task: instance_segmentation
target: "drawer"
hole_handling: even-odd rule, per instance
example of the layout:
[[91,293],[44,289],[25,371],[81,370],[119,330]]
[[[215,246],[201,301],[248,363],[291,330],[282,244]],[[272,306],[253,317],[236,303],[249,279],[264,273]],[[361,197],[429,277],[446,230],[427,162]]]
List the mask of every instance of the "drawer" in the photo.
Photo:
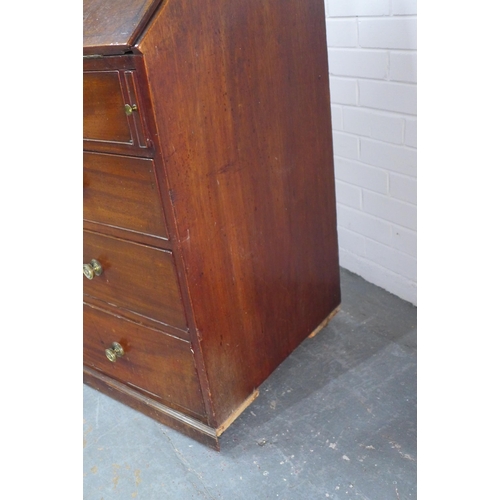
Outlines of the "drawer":
[[153,160],[140,158],[85,152],[83,156],[83,208],[84,220],[130,230],[145,234],[161,237],[167,239],[167,235],[159,192],[156,180]]
[[[178,405],[200,415],[205,414],[200,387],[189,342],[181,340],[113,315],[84,303],[84,340],[83,359],[85,365],[92,367],[121,382],[133,387],[138,388],[154,398],[172,405]],[[119,343],[124,352],[121,357],[117,357],[115,362],[109,361],[105,352],[115,342]]]
[[144,154],[150,147],[146,132],[142,108],[138,98],[135,70],[112,70],[108,71],[84,71],[83,76],[83,129],[84,149],[97,151],[124,152],[131,154]]
[[172,254],[168,251],[84,230],[83,247],[84,263],[88,264],[95,259],[102,267],[101,274],[90,279],[84,278],[83,289],[84,293],[117,307],[183,330],[187,328],[186,318],[182,301]]

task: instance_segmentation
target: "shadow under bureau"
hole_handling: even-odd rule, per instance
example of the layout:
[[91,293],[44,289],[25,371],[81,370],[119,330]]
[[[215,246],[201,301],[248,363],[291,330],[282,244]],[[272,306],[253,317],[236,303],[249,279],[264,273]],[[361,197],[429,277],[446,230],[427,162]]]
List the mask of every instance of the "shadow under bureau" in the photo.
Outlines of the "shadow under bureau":
[[324,325],[340,306],[340,292],[328,71],[323,0],[189,0],[84,0],[83,93],[84,381],[104,393],[218,450],[218,437],[257,395],[259,386],[304,339]]

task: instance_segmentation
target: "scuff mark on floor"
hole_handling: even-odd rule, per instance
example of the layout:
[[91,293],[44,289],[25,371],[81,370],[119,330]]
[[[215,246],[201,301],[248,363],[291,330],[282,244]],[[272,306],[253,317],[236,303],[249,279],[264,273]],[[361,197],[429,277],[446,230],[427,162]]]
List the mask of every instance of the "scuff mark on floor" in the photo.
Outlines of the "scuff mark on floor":
[[115,464],[112,465],[114,471],[114,475],[112,480],[114,489],[116,489],[119,480],[119,476],[118,471],[121,465]]
[[140,477],[141,471],[138,469],[134,471],[135,481],[136,486],[137,486],[142,482],[141,475]]

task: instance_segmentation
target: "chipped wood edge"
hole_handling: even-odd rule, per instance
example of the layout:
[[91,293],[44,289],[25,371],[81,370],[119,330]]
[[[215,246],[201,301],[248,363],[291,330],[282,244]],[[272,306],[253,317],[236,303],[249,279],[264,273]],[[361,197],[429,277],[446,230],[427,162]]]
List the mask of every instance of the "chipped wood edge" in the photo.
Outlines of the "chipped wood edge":
[[316,336],[319,331],[321,331],[340,310],[341,309],[341,305],[339,304],[327,317],[311,334],[309,334],[307,338],[312,338]]
[[216,436],[218,437],[234,422],[253,401],[259,396],[259,391],[257,388],[237,409],[233,411],[231,415],[216,429]]

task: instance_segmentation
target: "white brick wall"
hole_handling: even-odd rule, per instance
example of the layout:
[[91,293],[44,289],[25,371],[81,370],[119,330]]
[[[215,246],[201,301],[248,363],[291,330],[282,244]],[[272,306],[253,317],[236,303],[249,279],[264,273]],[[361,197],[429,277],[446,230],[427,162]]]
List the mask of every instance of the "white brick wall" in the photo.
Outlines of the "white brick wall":
[[417,304],[417,180],[417,30],[416,0],[325,0],[333,134],[336,177],[340,262],[342,266],[410,302]]

